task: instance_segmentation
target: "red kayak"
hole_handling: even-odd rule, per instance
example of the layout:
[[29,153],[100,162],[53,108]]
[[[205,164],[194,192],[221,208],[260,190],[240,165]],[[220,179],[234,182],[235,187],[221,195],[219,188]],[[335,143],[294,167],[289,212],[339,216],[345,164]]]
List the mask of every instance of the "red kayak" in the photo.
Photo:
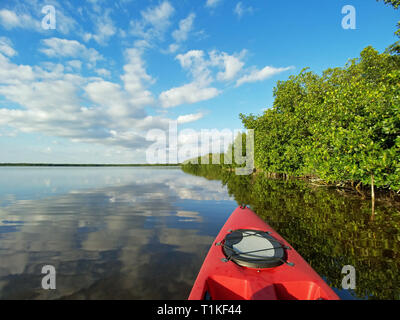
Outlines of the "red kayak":
[[334,292],[300,255],[276,232],[247,207],[238,207],[232,214],[221,230],[209,251],[189,296],[189,300],[338,300],[339,298]]

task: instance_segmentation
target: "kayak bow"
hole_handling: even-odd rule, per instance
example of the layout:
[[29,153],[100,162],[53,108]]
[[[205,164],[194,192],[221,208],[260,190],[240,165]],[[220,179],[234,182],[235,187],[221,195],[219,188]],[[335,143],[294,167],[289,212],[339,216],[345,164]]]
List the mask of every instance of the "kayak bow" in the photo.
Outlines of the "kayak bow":
[[334,292],[301,256],[277,233],[259,217],[248,208],[239,206],[232,214],[221,230],[206,257],[189,296],[189,300],[310,300],[339,300],[338,296]]

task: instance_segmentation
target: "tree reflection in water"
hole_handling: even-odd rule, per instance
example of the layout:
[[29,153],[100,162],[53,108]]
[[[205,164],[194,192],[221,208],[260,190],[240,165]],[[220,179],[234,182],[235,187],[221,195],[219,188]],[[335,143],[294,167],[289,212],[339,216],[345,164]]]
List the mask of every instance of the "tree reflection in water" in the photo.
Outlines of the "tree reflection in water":
[[266,178],[263,174],[248,176],[239,176],[229,171],[221,171],[218,166],[189,166],[182,167],[185,172],[204,177],[210,180],[220,180],[228,189],[229,194],[234,197],[238,204],[245,203],[282,235],[325,280],[335,288],[341,288],[341,283],[344,276],[341,272],[343,265],[353,265],[356,270],[356,289],[350,293],[355,299],[400,299],[400,276],[398,271],[400,267],[400,211],[393,203],[377,201],[374,219],[371,219],[371,202],[356,196],[341,193],[331,188],[314,186],[302,180],[282,180]]

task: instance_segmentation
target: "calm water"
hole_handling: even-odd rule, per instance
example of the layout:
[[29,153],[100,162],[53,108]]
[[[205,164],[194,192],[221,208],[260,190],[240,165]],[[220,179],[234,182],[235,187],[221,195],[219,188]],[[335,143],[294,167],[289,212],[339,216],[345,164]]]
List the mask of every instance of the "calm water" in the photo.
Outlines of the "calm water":
[[[201,177],[185,173],[178,168],[24,168],[1,167],[0,172],[0,299],[186,299],[212,241],[238,202],[246,202],[290,242],[328,283],[337,288],[341,287],[341,267],[346,264],[353,265],[357,271],[357,289],[351,292],[335,289],[344,299],[399,299],[399,212],[390,206],[378,204],[376,217],[371,219],[368,212],[368,202],[350,198],[325,189],[313,189],[302,184],[245,177]],[[41,270],[44,265],[53,265],[57,272],[57,290],[41,290]]]
[[[142,168],[0,168],[0,299],[43,299],[56,298],[79,299],[186,299],[189,293],[203,259],[216,234],[236,205],[219,182],[191,176],[184,173],[179,169]],[[53,265],[57,272],[56,282],[57,290],[41,290],[41,268],[45,265]]]

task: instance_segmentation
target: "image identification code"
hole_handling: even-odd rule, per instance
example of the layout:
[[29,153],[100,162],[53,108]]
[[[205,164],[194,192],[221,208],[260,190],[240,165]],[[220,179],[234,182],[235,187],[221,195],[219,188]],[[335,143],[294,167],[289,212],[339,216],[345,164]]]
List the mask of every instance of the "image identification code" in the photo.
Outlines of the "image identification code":
[[169,306],[166,304],[157,308],[157,315],[180,315],[186,318],[190,316],[192,312],[193,314],[212,315],[226,315],[230,314],[231,315],[236,314],[240,315],[242,312],[241,305],[230,305],[226,304],[216,305],[211,304],[209,305],[200,305],[200,308],[191,307],[175,306]]

